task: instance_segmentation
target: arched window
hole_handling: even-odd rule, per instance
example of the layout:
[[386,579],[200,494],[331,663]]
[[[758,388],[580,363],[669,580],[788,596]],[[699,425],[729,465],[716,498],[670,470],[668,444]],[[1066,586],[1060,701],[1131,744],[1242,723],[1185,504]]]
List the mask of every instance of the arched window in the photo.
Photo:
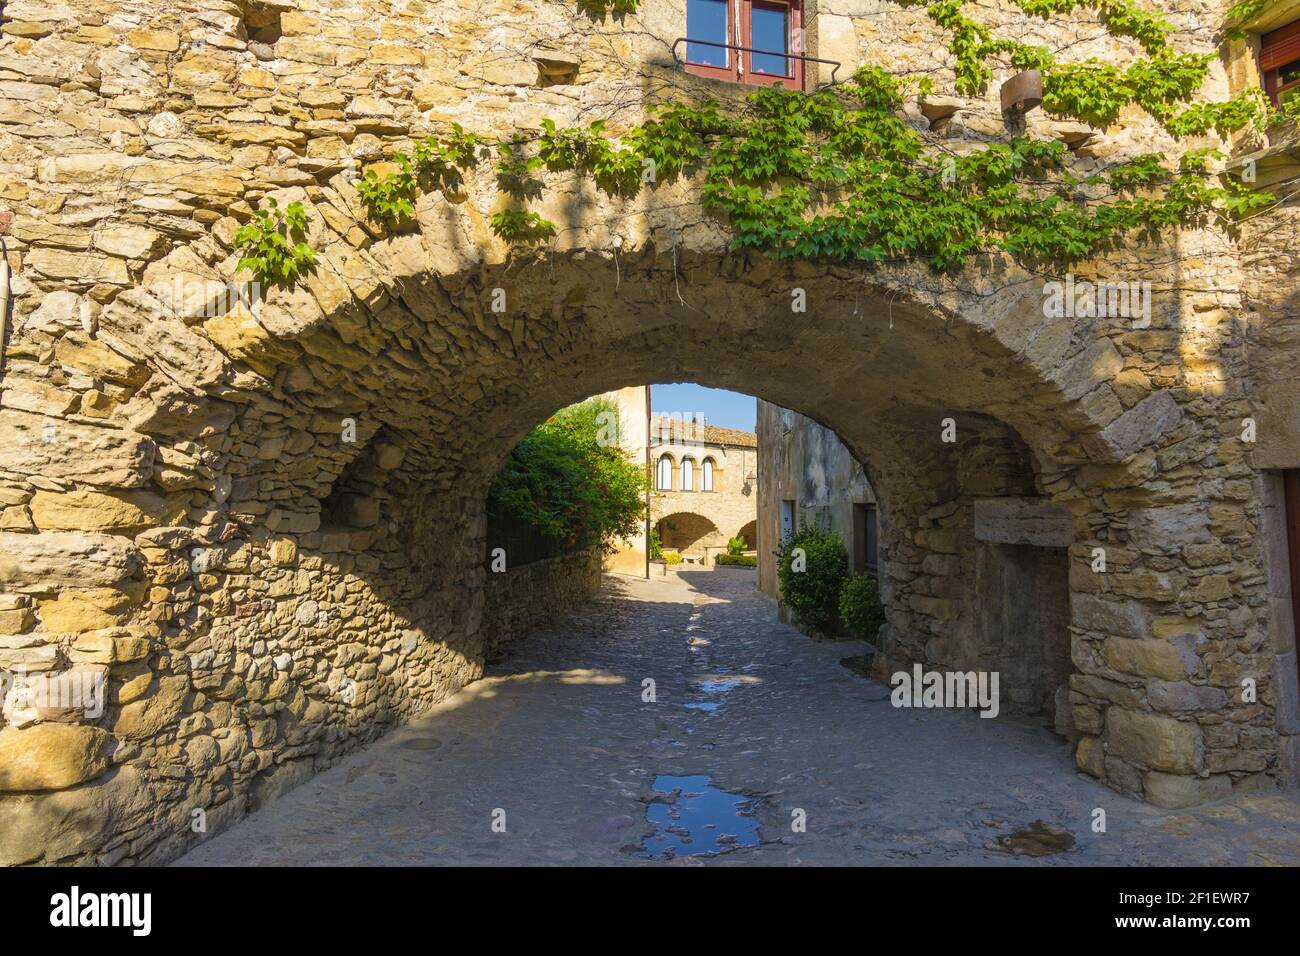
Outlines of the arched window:
[[667,491],[672,489],[672,477],[673,463],[671,458],[667,455],[664,455],[659,459],[657,467],[656,489]]
[[686,491],[694,491],[694,464],[693,460],[689,458],[684,458],[681,464],[681,490]]
[[712,458],[705,458],[702,463],[701,490],[705,492],[710,492],[714,491],[714,462]]

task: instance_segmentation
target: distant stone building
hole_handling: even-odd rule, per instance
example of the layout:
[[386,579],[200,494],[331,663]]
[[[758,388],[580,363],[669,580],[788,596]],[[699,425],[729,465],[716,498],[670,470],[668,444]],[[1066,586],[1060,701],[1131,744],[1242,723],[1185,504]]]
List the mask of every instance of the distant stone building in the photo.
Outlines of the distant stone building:
[[[757,436],[751,432],[709,425],[700,417],[684,417],[680,415],[647,415],[650,399],[650,387],[632,387],[603,395],[619,405],[621,422],[620,445],[638,460],[646,460],[651,476],[650,527],[658,533],[663,550],[680,552],[685,562],[711,566],[715,553],[724,552],[731,537],[743,537],[751,550],[756,544],[758,461]],[[642,533],[607,560],[607,570],[641,574],[646,573],[646,537]]]
[[810,524],[838,532],[845,542],[853,572],[878,574],[877,517],[876,499],[863,468],[833,431],[791,410],[759,400],[757,422],[759,486],[756,546],[759,560],[759,588],[779,600],[776,553],[784,536]]

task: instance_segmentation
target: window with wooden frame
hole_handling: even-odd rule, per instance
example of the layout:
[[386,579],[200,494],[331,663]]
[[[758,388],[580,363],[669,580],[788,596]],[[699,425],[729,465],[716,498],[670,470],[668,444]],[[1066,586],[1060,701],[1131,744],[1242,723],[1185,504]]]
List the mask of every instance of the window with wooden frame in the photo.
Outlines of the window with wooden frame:
[[780,85],[796,89],[804,89],[804,63],[789,54],[802,54],[802,12],[800,0],[687,0],[687,36],[686,71],[697,75],[730,81],[760,85]]
[[1265,91],[1276,108],[1281,109],[1289,102],[1294,104],[1293,109],[1300,105],[1300,20],[1261,36],[1260,67],[1263,74]]

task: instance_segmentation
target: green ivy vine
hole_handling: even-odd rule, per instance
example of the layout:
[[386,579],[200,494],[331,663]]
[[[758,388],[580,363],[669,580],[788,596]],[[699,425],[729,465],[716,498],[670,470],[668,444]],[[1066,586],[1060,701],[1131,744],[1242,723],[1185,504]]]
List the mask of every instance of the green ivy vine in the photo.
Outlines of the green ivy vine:
[[[1095,10],[1110,36],[1134,39],[1146,54],[1124,68],[1094,59],[1061,65],[1048,48],[995,38],[989,29],[961,13],[965,0],[936,0],[925,5],[931,20],[952,32],[949,50],[955,59],[956,91],[968,96],[982,93],[992,75],[988,60],[1001,54],[1015,69],[1038,69],[1044,73],[1043,109],[1052,114],[1103,127],[1112,123],[1126,105],[1137,104],[1176,137],[1200,135],[1214,129],[1224,136],[1250,125],[1262,129],[1273,120],[1268,103],[1258,90],[1247,90],[1225,102],[1194,102],[1180,109],[1203,84],[1216,55],[1176,52],[1167,41],[1173,27],[1165,18],[1125,0],[1011,0],[1022,12],[1045,20],[1083,8]],[[917,5],[925,0],[897,0],[905,5]]]
[[373,168],[367,169],[355,184],[358,194],[373,215],[391,225],[397,225],[413,216],[418,191],[439,188],[444,190],[457,188],[462,184],[463,172],[474,164],[482,138],[453,122],[451,132],[443,141],[431,136],[418,141],[410,154],[395,150],[386,160],[397,168],[384,174]]
[[[543,171],[577,173],[611,196],[630,197],[689,173],[701,172],[703,204],[731,227],[731,248],[789,257],[876,263],[921,258],[940,270],[956,269],[977,255],[999,250],[1025,262],[1070,264],[1099,253],[1126,235],[1244,214],[1273,200],[1235,181],[1211,176],[1206,166],[1214,150],[1191,150],[1174,166],[1160,153],[1146,154],[1083,177],[1070,171],[1070,150],[1060,142],[1019,136],[956,155],[908,124],[903,117],[904,94],[929,93],[933,80],[900,81],[879,67],[862,67],[843,83],[811,93],[775,88],[757,89],[740,111],[710,101],[698,106],[676,103],[651,107],[647,121],[615,137],[601,121],[564,129],[545,119],[539,136],[492,143],[453,124],[446,136],[421,139],[410,152],[394,152],[355,183],[359,197],[375,218],[396,229],[410,221],[420,191],[457,189],[469,171],[491,156],[498,190],[509,202],[488,219],[495,235],[512,245],[538,245],[556,236],[556,226],[527,205],[544,195]],[[1049,49],[1002,40],[962,12],[966,0],[897,0],[905,5],[924,4],[931,19],[951,31],[959,91],[976,92],[992,77],[988,59],[1004,55],[1017,68],[1045,70],[1044,108],[1103,127],[1128,103],[1137,103],[1179,138],[1217,129],[1222,135],[1257,122],[1271,109],[1258,90],[1221,102],[1189,102],[1204,81],[1213,55],[1178,53],[1167,44],[1172,28],[1165,19],[1126,0],[1010,0],[1028,15],[1046,18],[1085,7],[1096,11],[1110,33],[1135,40],[1146,54],[1123,68],[1095,61],[1057,65]],[[620,14],[634,12],[637,0],[592,0],[586,6]],[[267,229],[254,223],[261,249]],[[293,271],[281,261],[271,269]]]
[[[1178,137],[1201,135],[1213,129],[1225,136],[1249,125],[1262,129],[1278,119],[1258,90],[1248,90],[1222,103],[1198,102],[1179,109],[1203,84],[1215,55],[1178,53],[1167,42],[1174,27],[1162,16],[1128,0],[1009,0],[1027,15],[1046,20],[1082,9],[1094,10],[1110,35],[1135,40],[1146,55],[1124,69],[1095,59],[1060,65],[1049,48],[996,37],[989,28],[962,12],[969,0],[894,0],[903,6],[924,6],[929,19],[952,34],[947,48],[954,60],[955,92],[969,96],[982,95],[993,75],[990,60],[1000,57],[1016,70],[1041,70],[1044,74],[1044,109],[1049,113],[1103,127],[1111,124],[1126,105],[1136,104]],[[1262,8],[1268,0],[1241,0],[1228,10],[1229,35]],[[634,13],[638,0],[579,0],[581,6],[605,9],[617,5],[619,13]]]
[[1270,0],[1239,0],[1230,6],[1225,15],[1225,34],[1229,39],[1238,40],[1243,40],[1247,37],[1243,25],[1252,19],[1262,11]]
[[763,88],[749,95],[747,111],[725,111],[716,101],[693,107],[678,103],[651,109],[651,119],[613,141],[602,123],[563,129],[548,119],[535,142],[519,136],[495,146],[497,187],[517,204],[490,217],[494,232],[509,243],[534,244],[555,236],[555,225],[519,205],[542,195],[541,170],[579,172],[610,195],[627,197],[700,168],[704,206],[730,224],[733,250],[751,249],[780,257],[816,258],[871,263],[908,258],[923,258],[939,269],[954,269],[983,252],[1002,251],[1024,261],[1070,263],[1092,256],[1130,231],[1152,231],[1213,215],[1232,216],[1262,206],[1272,199],[1230,179],[1220,184],[1207,174],[1211,150],[1191,151],[1173,168],[1160,153],[1147,154],[1082,178],[1069,171],[1070,150],[1059,141],[1018,137],[958,155],[944,151],[903,120],[904,92],[898,80],[879,68],[864,67],[843,84],[810,94],[777,88]]
[[306,241],[308,223],[306,211],[301,202],[291,202],[282,211],[273,197],[267,197],[265,206],[255,210],[252,219],[237,230],[233,244],[242,254],[236,270],[248,269],[260,283],[267,285],[291,285],[314,269],[317,261],[316,253]]
[[602,20],[611,14],[617,18],[629,15],[636,11],[639,0],[577,0],[577,6],[593,18]]

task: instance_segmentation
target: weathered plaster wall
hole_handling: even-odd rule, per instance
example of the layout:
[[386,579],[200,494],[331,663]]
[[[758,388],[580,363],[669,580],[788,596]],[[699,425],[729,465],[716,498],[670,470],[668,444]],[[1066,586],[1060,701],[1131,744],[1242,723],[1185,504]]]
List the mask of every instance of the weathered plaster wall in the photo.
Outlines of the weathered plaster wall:
[[757,428],[759,447],[759,487],[757,525],[758,587],[774,598],[780,598],[775,555],[781,542],[781,501],[795,501],[797,528],[812,524],[838,532],[852,555],[854,537],[853,504],[875,504],[875,500],[862,465],[831,430],[791,410],[760,400],[758,405]]

